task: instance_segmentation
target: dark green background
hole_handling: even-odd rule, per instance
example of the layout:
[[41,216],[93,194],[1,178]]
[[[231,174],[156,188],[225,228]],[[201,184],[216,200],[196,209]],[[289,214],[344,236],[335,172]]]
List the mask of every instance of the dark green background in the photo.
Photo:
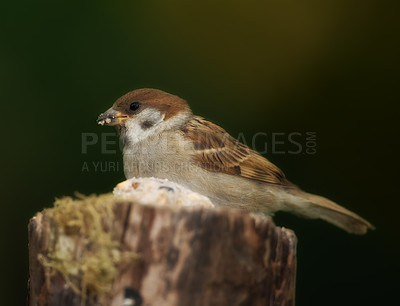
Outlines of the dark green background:
[[[194,112],[221,124],[234,136],[243,133],[249,143],[256,132],[268,133],[269,140],[273,132],[317,132],[317,154],[265,154],[284,171],[288,178],[306,190],[329,197],[371,221],[378,229],[362,237],[349,235],[323,222],[303,220],[282,213],[275,217],[276,223],[294,229],[299,239],[298,254],[297,305],[393,305],[399,291],[399,236],[398,166],[396,152],[398,143],[399,97],[398,1],[378,0],[342,1],[335,0],[281,1],[258,0],[242,1],[67,1],[2,1],[0,5],[0,87],[2,144],[1,259],[0,305],[24,305],[28,271],[27,258],[27,222],[36,212],[51,205],[55,196],[72,195],[74,191],[89,193],[109,192],[123,177],[123,172],[81,172],[84,161],[121,161],[121,154],[101,154],[100,144],[89,147],[87,154],[82,154],[81,137],[82,132],[102,133],[114,130],[96,125],[96,116],[108,108],[117,97],[134,88],[153,87],[177,94],[188,100]],[[262,148],[266,140],[260,137],[257,146]],[[282,147],[285,152],[291,148],[287,142]]]

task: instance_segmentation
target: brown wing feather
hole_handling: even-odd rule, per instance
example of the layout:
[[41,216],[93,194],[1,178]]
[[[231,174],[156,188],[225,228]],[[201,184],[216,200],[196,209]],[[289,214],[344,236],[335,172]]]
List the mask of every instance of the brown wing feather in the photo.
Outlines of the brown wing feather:
[[245,178],[265,183],[284,185],[288,184],[282,171],[254,150],[252,150],[229,135],[223,128],[200,117],[195,116],[188,124],[183,131],[185,137],[187,137],[194,143],[195,153],[194,158],[195,162],[203,168],[212,171],[241,176]]

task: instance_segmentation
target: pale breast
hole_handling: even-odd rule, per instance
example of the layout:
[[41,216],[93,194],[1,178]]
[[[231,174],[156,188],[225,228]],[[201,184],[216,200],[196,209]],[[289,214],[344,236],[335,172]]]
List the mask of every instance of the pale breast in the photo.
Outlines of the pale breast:
[[[133,145],[129,145],[124,148],[124,167],[125,175],[127,179],[134,177],[154,177],[162,179],[167,179],[180,184],[192,190],[208,197],[215,205],[222,206],[240,208],[252,211],[260,210],[261,205],[265,206],[265,203],[275,204],[274,196],[269,188],[264,184],[236,176],[223,173],[212,172],[198,166],[194,161],[193,156],[190,152],[193,152],[193,143],[189,142],[181,134],[174,132],[165,132]],[[274,206],[269,209],[275,211]]]
[[126,178],[137,177],[150,177],[167,178],[171,180],[176,179],[180,173],[187,171],[187,169],[192,163],[190,153],[188,156],[187,152],[190,152],[191,144],[178,133],[172,132],[165,132],[160,134],[155,135],[135,144],[125,146],[123,151],[124,169]]

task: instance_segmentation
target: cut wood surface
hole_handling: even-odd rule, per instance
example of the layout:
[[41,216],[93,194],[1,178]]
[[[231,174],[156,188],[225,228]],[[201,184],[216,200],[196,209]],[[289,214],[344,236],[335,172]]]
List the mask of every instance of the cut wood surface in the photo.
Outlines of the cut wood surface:
[[119,200],[110,195],[104,195],[77,199],[66,198],[58,201],[55,207],[37,214],[29,223],[30,305],[116,305],[180,305],[185,306],[202,305],[294,305],[296,262],[296,237],[292,231],[275,226],[269,217],[251,215],[242,211],[231,210],[144,205],[125,200]]

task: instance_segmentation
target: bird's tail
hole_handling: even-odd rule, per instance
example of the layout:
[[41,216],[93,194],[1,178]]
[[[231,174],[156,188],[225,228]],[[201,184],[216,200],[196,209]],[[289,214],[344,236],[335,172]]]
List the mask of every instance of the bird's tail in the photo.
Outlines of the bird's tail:
[[374,229],[374,226],[365,219],[324,197],[304,192],[297,188],[287,188],[284,200],[286,210],[305,218],[317,219],[318,218],[322,219],[352,234],[365,234],[368,229]]

